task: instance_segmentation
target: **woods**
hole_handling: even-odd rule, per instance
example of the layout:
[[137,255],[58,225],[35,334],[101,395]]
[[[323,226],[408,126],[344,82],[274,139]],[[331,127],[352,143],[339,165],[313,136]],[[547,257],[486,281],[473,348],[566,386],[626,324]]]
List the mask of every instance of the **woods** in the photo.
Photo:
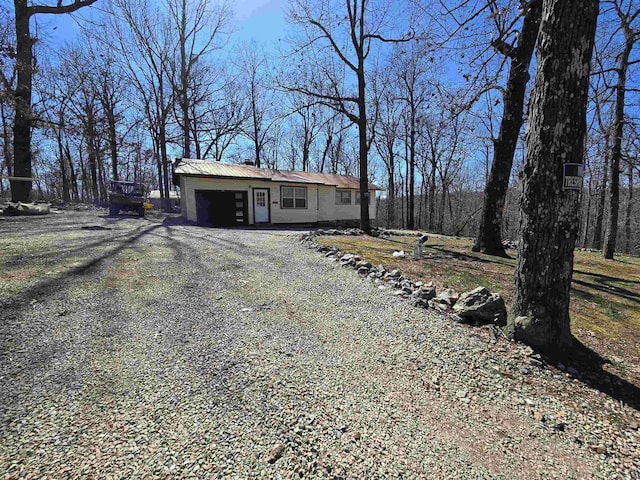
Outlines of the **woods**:
[[[114,0],[33,3],[15,0],[13,7],[0,7],[0,54],[1,106],[0,193],[5,199],[104,202],[108,178],[142,181],[167,199],[171,184],[171,158],[191,157],[240,163],[247,160],[263,167],[360,175],[361,196],[368,197],[367,180],[386,186],[386,193],[380,197],[379,225],[475,237],[474,250],[496,255],[504,255],[503,240],[519,240],[521,213],[519,198],[526,184],[524,127],[531,128],[532,56],[540,53],[539,27],[544,1],[524,0],[396,3],[379,0],[291,2],[286,11],[288,35],[274,44],[238,39],[232,3],[195,0],[148,0],[136,3]],[[583,192],[579,197],[576,245],[600,250],[607,259],[619,252],[639,254],[638,201],[634,191],[638,176],[637,70],[638,6],[631,0],[601,1],[586,111],[585,153],[577,161],[584,164]],[[81,27],[73,37],[61,41],[42,19],[83,13],[74,20]],[[362,202],[362,227],[369,228],[366,202]]]
[[[0,11],[1,134],[0,195],[14,199],[103,202],[109,177],[141,181],[167,198],[171,185],[171,158],[190,157],[233,162],[251,161],[263,167],[361,175],[361,195],[367,196],[367,179],[385,185],[386,193],[380,197],[379,225],[475,237],[474,251],[504,255],[503,240],[518,240],[524,154],[524,127],[528,124],[532,69],[543,0],[527,0],[391,3],[380,0],[293,2],[287,5],[287,36],[274,43],[238,39],[232,3],[189,0],[148,0],[137,3],[101,0],[30,4],[22,0]],[[637,5],[627,0],[601,1],[588,100],[584,187],[580,200],[578,246],[605,250],[602,254],[611,259],[616,252],[639,253],[638,207],[634,187],[638,177],[637,78]],[[81,13],[78,34],[62,42],[42,19]],[[368,224],[363,201],[363,227]]]

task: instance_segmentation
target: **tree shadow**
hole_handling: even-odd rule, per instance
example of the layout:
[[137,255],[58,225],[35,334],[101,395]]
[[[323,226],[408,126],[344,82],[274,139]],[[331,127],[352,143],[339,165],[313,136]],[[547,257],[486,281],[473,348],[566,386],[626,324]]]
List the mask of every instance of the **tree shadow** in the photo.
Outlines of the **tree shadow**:
[[600,292],[609,294],[624,298],[633,302],[640,304],[640,295],[630,290],[619,287],[608,285],[598,282],[589,282],[572,278],[572,284],[580,285],[581,286],[591,288]]
[[426,248],[432,249],[440,252],[445,255],[447,255],[457,260],[470,262],[481,263],[495,263],[500,265],[504,265],[504,264],[493,260],[458,252],[453,250],[448,249],[443,246],[437,245],[426,245]]
[[608,371],[604,367],[612,362],[581,342],[573,336],[573,343],[570,350],[554,354],[543,354],[549,364],[556,364],[560,363],[573,368],[578,372],[574,377],[587,386],[601,392],[618,401],[623,403],[640,412],[640,387]]
[[[70,268],[60,275],[40,282],[16,295],[2,303],[2,307],[6,311],[12,310],[14,314],[21,311],[29,306],[32,299],[41,299],[50,297],[64,289],[69,281],[74,277],[87,275],[93,272],[103,263],[110,258],[115,256],[126,248],[136,243],[139,239],[161,226],[155,225],[146,229],[136,232],[124,239],[120,242],[114,248],[107,251],[103,254],[92,259],[77,266]],[[103,244],[114,242],[113,238],[99,240],[95,242],[70,251],[93,249]],[[66,256],[71,252],[66,252]]]

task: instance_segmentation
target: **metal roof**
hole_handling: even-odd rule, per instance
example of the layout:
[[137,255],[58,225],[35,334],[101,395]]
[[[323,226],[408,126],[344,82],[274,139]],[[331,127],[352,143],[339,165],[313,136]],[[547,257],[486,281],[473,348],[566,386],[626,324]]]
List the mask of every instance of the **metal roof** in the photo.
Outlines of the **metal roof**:
[[[174,164],[174,174],[179,175],[214,177],[219,178],[254,179],[277,182],[313,184],[332,186],[345,189],[359,189],[359,177],[333,174],[265,169],[252,166],[192,159],[178,159]],[[384,190],[369,182],[369,190]]]

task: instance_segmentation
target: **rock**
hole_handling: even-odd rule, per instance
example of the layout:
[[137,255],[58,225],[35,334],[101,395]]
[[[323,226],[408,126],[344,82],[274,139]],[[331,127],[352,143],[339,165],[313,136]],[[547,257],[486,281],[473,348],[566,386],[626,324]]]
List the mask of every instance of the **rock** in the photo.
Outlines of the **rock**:
[[412,301],[412,305],[419,308],[428,308],[429,305],[427,300],[424,300],[420,298],[416,298]]
[[386,278],[397,278],[401,276],[400,271],[396,269],[393,270],[388,272],[385,275]]
[[367,267],[361,266],[363,267],[358,268],[357,273],[364,276],[369,274],[369,270]]
[[461,398],[466,398],[468,394],[468,391],[465,389],[461,389],[456,391],[456,397]]
[[356,267],[358,268],[365,267],[369,270],[372,268],[372,264],[369,262],[362,260],[361,260],[356,263]]
[[452,289],[446,289],[436,296],[434,300],[438,303],[442,303],[448,305],[446,306],[451,306],[455,304],[459,299],[459,295]]
[[638,423],[634,422],[630,422],[629,425],[629,429],[634,430],[638,430],[639,428],[639,427]]
[[285,446],[284,445],[279,443],[274,446],[269,452],[266,459],[268,463],[272,464],[276,462],[279,458],[281,458],[285,450]]
[[453,309],[459,316],[468,321],[482,324],[491,323],[501,327],[506,325],[507,317],[506,307],[502,298],[497,294],[493,294],[487,289],[483,287],[479,287],[469,292],[465,292],[457,301],[453,307]]
[[6,215],[45,215],[50,213],[50,204],[37,204],[17,202],[18,203],[10,203],[4,208],[3,213]]
[[402,286],[402,292],[408,295],[411,295],[413,293],[413,289],[412,288],[408,286],[404,286],[403,288]]
[[600,444],[596,444],[598,445],[591,445],[590,448],[595,452],[599,454],[607,454],[607,449],[604,445]]
[[403,250],[398,250],[400,251],[394,251],[392,255],[395,258],[403,258],[407,256]]
[[433,299],[436,295],[436,289],[432,287],[419,287],[418,289],[414,291],[414,295],[426,301]]
[[429,307],[433,308],[441,312],[443,312],[447,311],[449,307],[445,303],[441,303],[433,299],[434,300],[429,300],[428,303]]

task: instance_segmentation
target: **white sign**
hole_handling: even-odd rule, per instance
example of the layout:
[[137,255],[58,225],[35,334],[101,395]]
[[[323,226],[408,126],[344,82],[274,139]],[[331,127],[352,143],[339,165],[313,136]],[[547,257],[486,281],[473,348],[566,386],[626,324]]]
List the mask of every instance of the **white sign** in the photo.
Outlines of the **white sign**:
[[583,164],[575,163],[564,163],[563,166],[563,190],[582,190],[584,168]]

